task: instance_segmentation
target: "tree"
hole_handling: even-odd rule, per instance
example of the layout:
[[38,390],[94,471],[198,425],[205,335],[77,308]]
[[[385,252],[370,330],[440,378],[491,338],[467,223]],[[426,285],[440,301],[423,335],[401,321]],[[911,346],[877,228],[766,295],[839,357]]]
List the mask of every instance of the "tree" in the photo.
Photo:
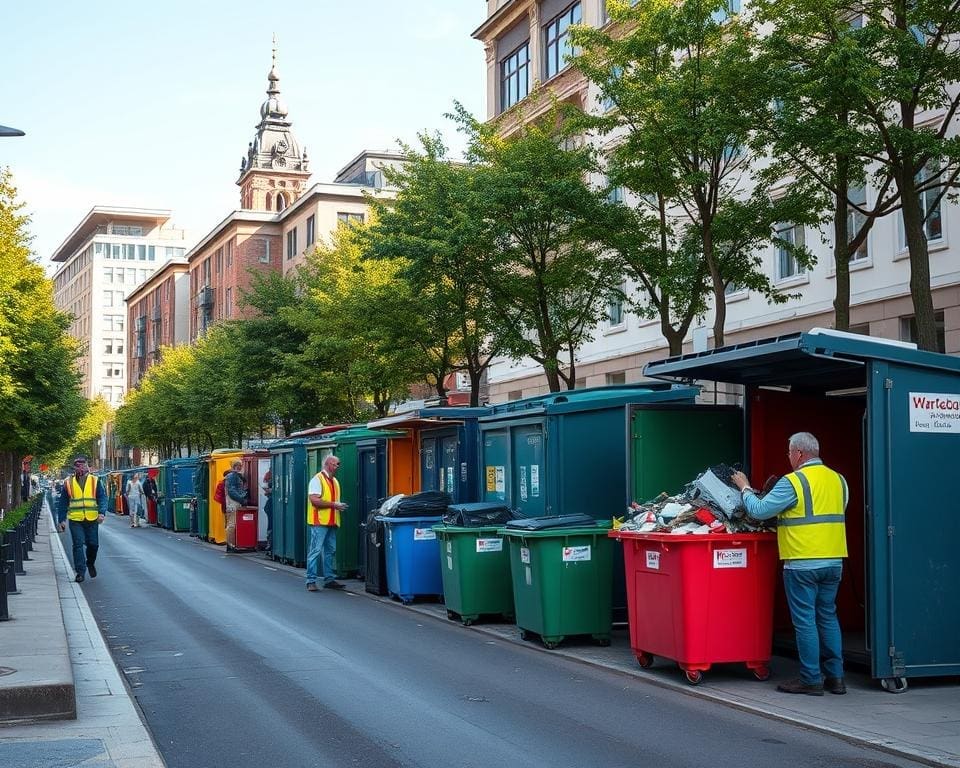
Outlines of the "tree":
[[591,337],[609,298],[617,294],[624,270],[619,253],[603,247],[600,234],[607,218],[606,195],[588,184],[588,174],[596,170],[595,152],[587,145],[571,146],[571,137],[556,108],[540,122],[523,125],[510,138],[499,137],[495,124],[481,124],[457,104],[456,120],[469,139],[469,160],[477,165],[470,203],[480,223],[481,252],[487,255],[480,271],[493,308],[504,351],[515,359],[529,357],[543,366],[550,392],[574,388],[576,379],[576,352]]
[[72,456],[80,454],[93,457],[98,455],[99,441],[103,433],[103,427],[109,422],[113,420],[114,412],[111,406],[99,394],[93,401],[85,401],[85,412],[79,423],[76,437],[72,444],[63,446],[58,450],[45,456],[45,463],[58,467],[66,464]]
[[[402,168],[385,171],[389,180],[398,190],[395,201],[373,201],[377,211],[377,222],[369,231],[368,249],[371,256],[399,260],[401,273],[410,286],[419,323],[399,326],[413,332],[405,345],[420,345],[434,363],[433,380],[441,383],[445,375],[461,365],[467,370],[471,383],[471,405],[479,405],[480,383],[484,372],[500,349],[501,343],[488,292],[481,276],[487,257],[480,235],[483,214],[472,207],[476,167],[450,161],[440,135],[420,134],[421,151],[403,147],[408,161]],[[437,395],[445,396],[445,390],[438,384]]]
[[[622,137],[610,154],[611,182],[631,189],[651,209],[660,244],[633,266],[657,311],[667,314],[660,324],[675,349],[676,335],[688,327],[690,314],[701,313],[703,304],[701,272],[705,270],[714,302],[714,344],[723,345],[727,287],[751,287],[776,304],[791,297],[776,289],[764,271],[757,249],[772,242],[789,252],[802,265],[808,265],[812,257],[807,249],[775,237],[773,223],[816,224],[815,202],[798,189],[772,189],[754,170],[766,150],[755,141],[755,118],[765,104],[764,77],[754,54],[755,34],[742,18],[730,15],[727,0],[642,0],[634,5],[623,0],[609,3],[616,30],[576,27],[572,36],[582,52],[573,62],[597,85],[612,108],[602,114],[586,116],[581,122],[586,129]],[[657,294],[666,287],[669,303]]]

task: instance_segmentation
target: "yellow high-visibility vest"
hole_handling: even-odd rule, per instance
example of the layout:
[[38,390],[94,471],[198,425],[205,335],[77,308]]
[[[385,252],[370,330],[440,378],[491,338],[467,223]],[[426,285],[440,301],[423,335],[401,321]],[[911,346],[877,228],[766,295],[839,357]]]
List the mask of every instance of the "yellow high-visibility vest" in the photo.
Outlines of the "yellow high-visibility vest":
[[811,464],[786,475],[797,495],[798,503],[778,516],[778,543],[780,558],[784,560],[799,559],[842,558],[848,556],[845,532],[845,510],[848,499],[846,485],[841,475],[822,464]]
[[[332,508],[317,509],[310,502],[308,493],[307,506],[307,525],[318,525],[340,527],[340,511]],[[322,491],[321,496],[323,501],[334,502],[339,502],[341,497],[339,481],[335,478],[328,478],[322,471],[316,475],[320,482]]]
[[96,521],[99,514],[96,496],[98,479],[95,475],[88,473],[82,487],[77,480],[75,475],[68,480],[69,488],[69,494],[68,519],[72,521]]

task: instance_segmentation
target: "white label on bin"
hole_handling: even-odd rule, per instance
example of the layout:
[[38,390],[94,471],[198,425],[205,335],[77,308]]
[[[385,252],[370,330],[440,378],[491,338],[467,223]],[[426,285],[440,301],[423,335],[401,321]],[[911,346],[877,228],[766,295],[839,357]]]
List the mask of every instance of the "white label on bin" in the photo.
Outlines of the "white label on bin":
[[496,493],[501,494],[505,493],[505,466],[495,466],[495,489]]
[[454,569],[453,564],[453,560],[452,556],[448,555],[446,556],[448,570],[452,570]]
[[532,497],[539,497],[540,493],[539,468],[539,464],[532,464],[530,467],[530,479],[531,493]]
[[532,585],[532,570],[530,566],[526,566],[524,569],[525,573],[525,583],[528,587]]
[[530,564],[530,552],[529,548],[525,547],[520,547],[520,554],[521,562],[526,564]]
[[500,538],[478,538],[476,541],[476,550],[478,553],[493,552],[501,552],[503,549],[503,540]]
[[660,551],[645,551],[646,559],[646,567],[649,569],[659,570],[660,566]]
[[447,540],[446,545],[446,551],[448,554],[452,553],[452,542],[451,540]]
[[436,540],[436,532],[429,528],[414,528],[414,541]]
[[909,397],[909,419],[911,432],[939,432],[960,433],[960,394],[924,393],[918,393],[910,392]]
[[254,519],[254,515],[251,513],[245,513],[242,515],[242,519],[247,522],[251,521]]
[[524,465],[520,465],[520,495],[521,501],[527,502],[528,497],[527,474],[527,467]]
[[562,562],[582,562],[591,560],[591,545],[573,546],[564,547],[562,553]]
[[716,569],[729,568],[747,568],[748,564],[747,559],[747,549],[718,549],[714,550],[714,563],[713,567]]

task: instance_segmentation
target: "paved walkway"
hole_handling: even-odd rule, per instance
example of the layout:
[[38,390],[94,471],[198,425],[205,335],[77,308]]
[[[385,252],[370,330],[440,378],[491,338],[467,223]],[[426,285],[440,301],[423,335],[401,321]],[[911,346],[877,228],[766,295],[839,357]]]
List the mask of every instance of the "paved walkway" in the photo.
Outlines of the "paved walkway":
[[[721,665],[707,672],[701,685],[689,686],[674,663],[658,659],[650,669],[641,669],[634,658],[626,629],[615,629],[611,645],[605,649],[588,642],[568,641],[550,652],[536,641],[529,646],[582,662],[606,667],[676,691],[678,695],[699,696],[762,716],[794,723],[936,766],[960,767],[960,682],[956,679],[912,679],[907,693],[895,695],[884,692],[866,675],[853,672],[847,674],[848,695],[812,697],[781,694],[775,690],[775,681],[796,676],[796,661],[776,656],[771,665],[774,676],[770,682],[759,683],[742,665]],[[77,765],[98,768],[160,768],[164,765],[96,625],[57,535],[51,535],[44,523],[36,547],[36,559],[27,576],[18,578],[22,589],[52,595],[57,588],[75,684],[78,720],[0,726],[0,765],[21,768],[66,768]],[[462,631],[488,633],[511,642],[523,643],[517,627],[500,623],[478,624]],[[10,605],[20,632],[27,631],[43,617],[27,614],[27,604],[12,596]],[[437,603],[414,603],[409,609],[440,621],[448,621],[445,608]],[[371,599],[390,600],[365,593],[363,582],[347,581],[348,590]],[[13,622],[0,624],[0,649],[5,647]],[[33,665],[38,680],[42,680],[45,661]],[[262,561],[260,553],[237,556]]]

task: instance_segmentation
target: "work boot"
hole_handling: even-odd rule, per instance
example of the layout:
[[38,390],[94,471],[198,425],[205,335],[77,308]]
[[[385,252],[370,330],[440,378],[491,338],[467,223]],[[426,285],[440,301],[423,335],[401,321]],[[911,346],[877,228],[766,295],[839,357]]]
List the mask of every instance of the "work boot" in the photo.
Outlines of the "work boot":
[[92,563],[88,563],[88,570],[92,579],[97,577],[97,571],[95,565]]
[[824,692],[824,687],[821,683],[811,684],[806,683],[799,679],[794,679],[777,685],[777,690],[782,692],[794,694],[803,694],[815,696],[823,696]]
[[77,575],[76,573],[75,581],[78,583],[83,583],[84,581],[84,575],[79,573]]
[[824,679],[823,688],[833,694],[840,695],[846,694],[847,690],[844,679],[841,677],[827,677]]
[[318,586],[314,583],[310,583],[306,585],[307,592],[308,591],[314,592],[318,591]]
[[345,585],[339,582],[335,581],[331,581],[324,584],[325,589],[341,590],[345,589]]

